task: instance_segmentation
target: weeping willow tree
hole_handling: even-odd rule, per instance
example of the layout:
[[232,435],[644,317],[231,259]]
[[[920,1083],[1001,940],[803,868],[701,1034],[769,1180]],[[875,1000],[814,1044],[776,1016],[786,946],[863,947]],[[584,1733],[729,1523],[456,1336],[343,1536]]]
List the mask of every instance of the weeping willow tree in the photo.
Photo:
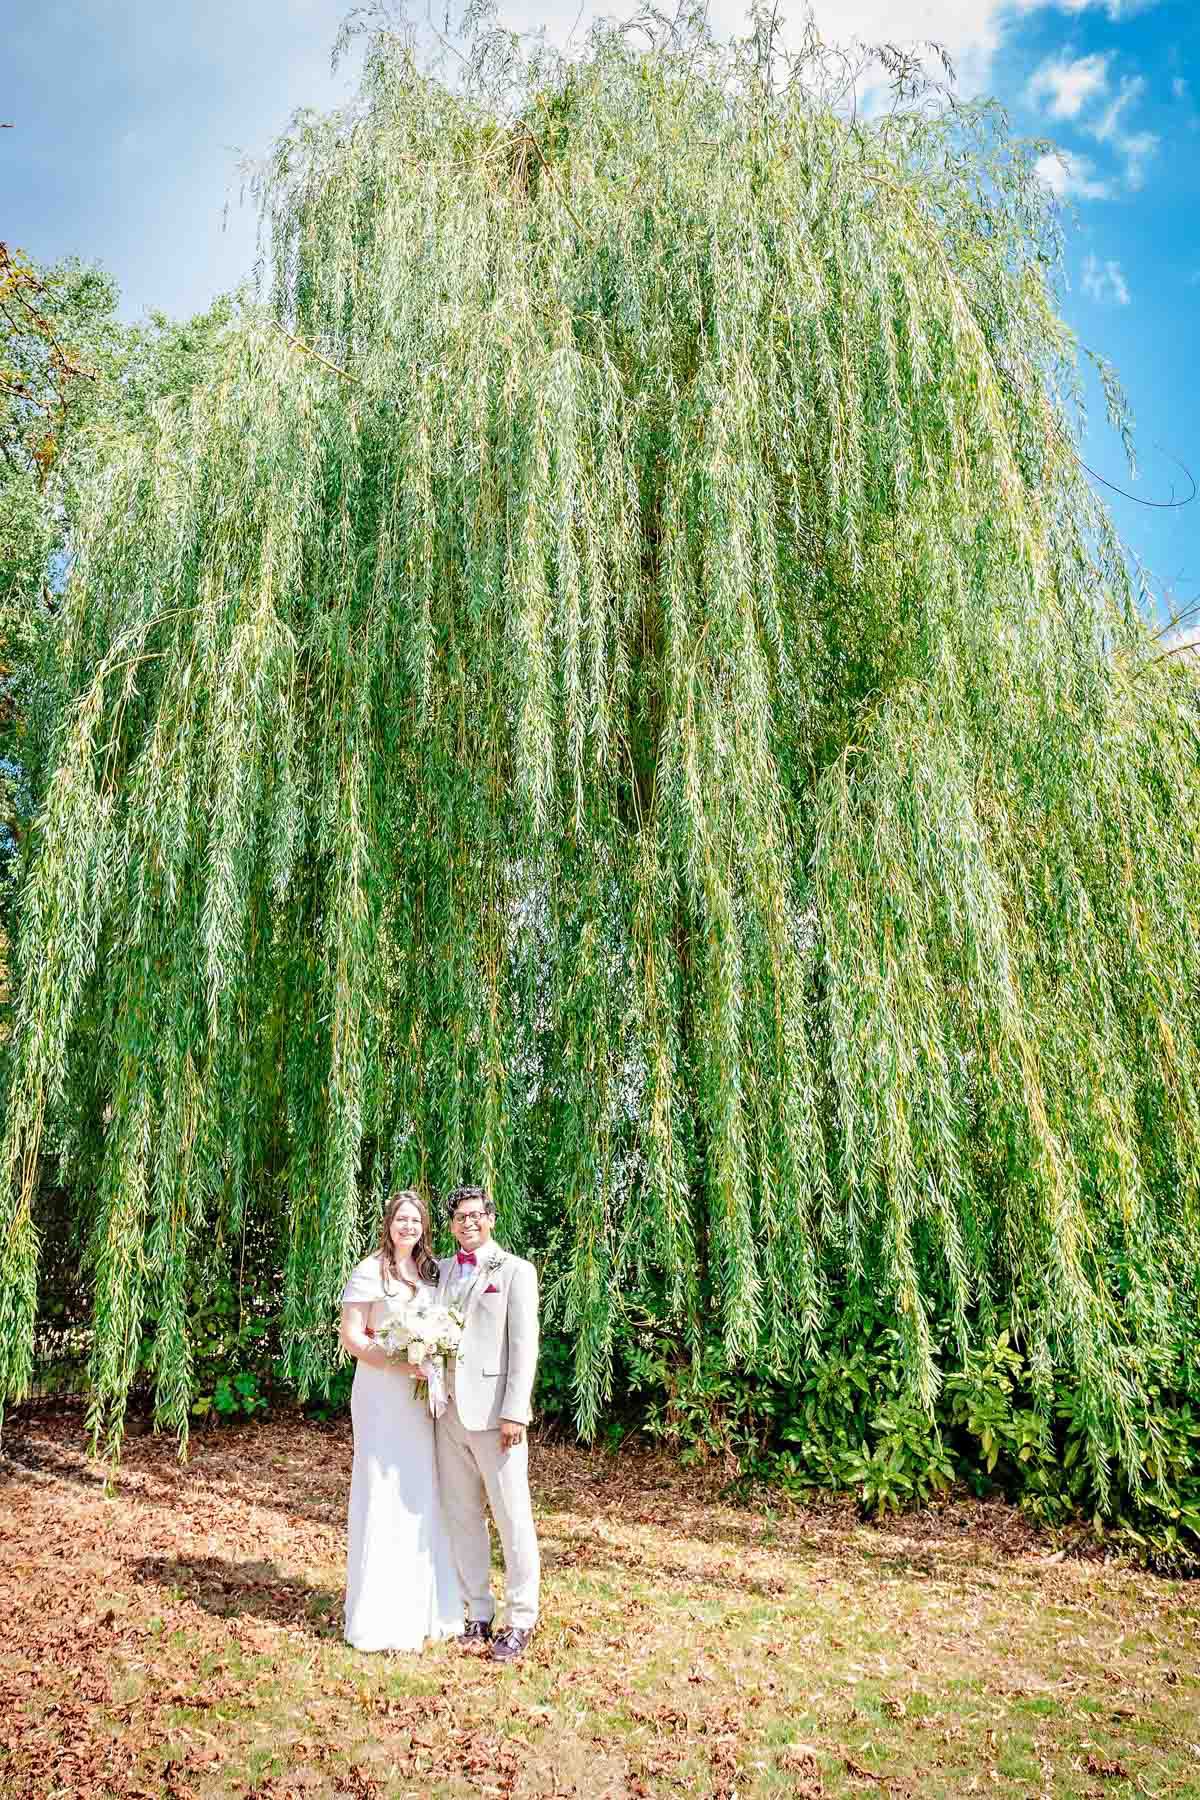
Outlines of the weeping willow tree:
[[198,1245],[284,1195],[278,1300],[292,1376],[303,1391],[327,1377],[338,1288],[392,1180],[488,1182],[512,1245],[544,1255],[548,1309],[574,1337],[579,1421],[590,1428],[605,1400],[623,1304],[646,1296],[686,1343],[718,1335],[729,1358],[794,1372],[848,1292],[869,1287],[894,1314],[914,1395],[931,1404],[945,1363],[1004,1317],[1027,1345],[1046,1406],[1066,1383],[1096,1459],[1138,1464],[1150,1390],[1195,1299],[1200,1227],[1200,770],[1195,680],[1176,660],[1158,659],[1123,554],[1076,461],[1077,351],[1053,304],[1058,241],[1027,153],[991,111],[902,104],[870,122],[853,119],[817,45],[789,61],[760,29],[739,44],[600,31],[570,64],[485,32],[454,80],[421,68],[402,32],[371,37],[358,106],[334,118],[300,117],[261,180],[268,298],[232,329],[211,374],[130,436],[97,435],[52,664],[61,704],[20,919],[18,1021],[7,1082],[0,1390],[22,1394],[37,1306],[37,1171],[48,1152],[78,1195],[94,1292],[93,1425],[117,1442],[150,1296],[158,1416],[183,1434],[190,1400],[189,1296]]

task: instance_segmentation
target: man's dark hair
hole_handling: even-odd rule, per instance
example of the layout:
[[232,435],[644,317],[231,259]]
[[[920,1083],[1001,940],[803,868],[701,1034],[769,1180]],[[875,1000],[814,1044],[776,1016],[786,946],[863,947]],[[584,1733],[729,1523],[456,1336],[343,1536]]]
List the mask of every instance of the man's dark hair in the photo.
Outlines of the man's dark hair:
[[451,1191],[446,1198],[447,1215],[452,1218],[460,1206],[465,1202],[476,1202],[490,1215],[495,1216],[495,1204],[488,1190],[480,1186],[470,1185],[463,1185]]

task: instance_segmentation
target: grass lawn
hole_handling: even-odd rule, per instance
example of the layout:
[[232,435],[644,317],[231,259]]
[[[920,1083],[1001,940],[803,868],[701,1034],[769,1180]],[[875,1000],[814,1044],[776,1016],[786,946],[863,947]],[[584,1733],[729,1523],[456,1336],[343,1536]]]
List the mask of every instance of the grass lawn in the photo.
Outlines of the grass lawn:
[[1200,1584],[1172,1583],[1128,1568],[1061,1559],[1011,1509],[961,1500],[879,1527],[860,1524],[850,1508],[743,1510],[724,1502],[716,1476],[681,1473],[658,1457],[535,1445],[535,1500],[545,1562],[544,1620],[524,1661],[507,1671],[445,1645],[418,1657],[364,1657],[339,1637],[350,1429],[287,1418],[200,1434],[185,1466],[161,1438],[132,1437],[115,1494],[86,1457],[78,1415],[32,1411],[6,1424],[0,1473],[0,1791],[5,1800],[179,1800],[468,1796],[797,1796],[1200,1796]]

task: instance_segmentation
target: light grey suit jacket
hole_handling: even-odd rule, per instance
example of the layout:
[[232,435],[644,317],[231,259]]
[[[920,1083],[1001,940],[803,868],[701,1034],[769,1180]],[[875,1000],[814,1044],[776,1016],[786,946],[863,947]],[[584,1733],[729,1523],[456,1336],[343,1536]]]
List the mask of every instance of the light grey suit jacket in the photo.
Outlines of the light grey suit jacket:
[[[479,1252],[477,1271],[464,1301],[465,1325],[454,1368],[454,1399],[462,1424],[471,1431],[497,1430],[501,1419],[528,1425],[531,1417],[531,1398],[538,1351],[538,1283],[534,1265],[490,1243]],[[455,1257],[439,1260],[439,1298],[444,1304],[448,1279],[455,1266]]]

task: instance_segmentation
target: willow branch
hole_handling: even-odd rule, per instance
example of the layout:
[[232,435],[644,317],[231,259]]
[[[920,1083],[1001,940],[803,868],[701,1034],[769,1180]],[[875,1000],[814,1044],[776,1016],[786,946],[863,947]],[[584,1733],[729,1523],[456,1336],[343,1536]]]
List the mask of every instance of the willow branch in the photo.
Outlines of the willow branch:
[[358,377],[327,358],[303,340],[286,330],[278,321],[273,319],[271,324],[292,346],[315,360],[345,380],[360,386]]

